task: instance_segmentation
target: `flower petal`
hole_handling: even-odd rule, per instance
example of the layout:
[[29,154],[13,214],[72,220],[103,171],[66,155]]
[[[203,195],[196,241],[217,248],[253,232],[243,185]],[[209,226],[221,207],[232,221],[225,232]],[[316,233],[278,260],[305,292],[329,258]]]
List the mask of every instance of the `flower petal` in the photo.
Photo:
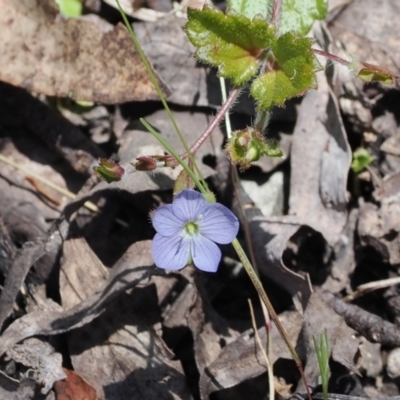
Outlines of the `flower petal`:
[[152,221],[153,226],[157,232],[163,236],[170,236],[179,235],[184,228],[184,224],[173,214],[172,209],[172,205],[168,204],[160,207],[156,209],[153,216]]
[[175,216],[184,222],[189,222],[197,220],[199,214],[201,214],[203,209],[208,205],[203,195],[195,190],[187,189],[183,190],[177,195],[172,204],[172,210]]
[[198,235],[197,237],[193,238],[192,243],[192,258],[193,262],[197,268],[203,271],[210,272],[216,272],[218,268],[219,263],[221,259],[221,252],[217,245],[212,241],[202,235]]
[[157,267],[170,270],[177,270],[181,269],[187,265],[190,255],[191,240],[188,238],[177,236],[166,237],[157,233],[154,238],[152,244],[152,255]]
[[229,244],[236,236],[239,229],[239,222],[235,215],[226,207],[218,203],[212,203],[203,212],[202,219],[198,221],[198,223],[200,230],[200,234],[217,243],[222,244]]

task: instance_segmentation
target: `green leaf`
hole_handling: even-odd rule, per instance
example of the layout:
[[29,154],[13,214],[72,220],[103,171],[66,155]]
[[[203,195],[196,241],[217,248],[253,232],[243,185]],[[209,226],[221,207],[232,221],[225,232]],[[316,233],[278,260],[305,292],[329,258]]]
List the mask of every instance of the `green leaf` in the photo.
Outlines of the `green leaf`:
[[326,17],[328,9],[328,0],[283,0],[281,16],[281,20],[279,26],[279,33],[282,34],[291,31],[300,36],[306,35],[310,30],[315,20],[321,20]]
[[228,0],[228,4],[230,8],[234,10],[240,14],[243,15],[251,20],[257,15],[259,15],[265,20],[267,20],[271,4],[271,0]]
[[272,64],[272,70],[262,75],[255,79],[251,86],[251,95],[256,99],[259,110],[270,110],[274,105],[283,106],[287,99],[301,95],[311,88],[317,88],[316,72],[322,68],[311,51],[312,40],[308,38],[296,38],[292,33],[288,32],[280,37],[271,47],[274,58]]
[[351,165],[352,170],[356,173],[358,173],[364,170],[374,159],[369,153],[368,150],[364,149],[365,148],[360,148],[353,153],[353,161]]
[[271,27],[260,17],[255,17],[252,22],[247,18],[231,10],[225,15],[220,10],[206,6],[203,10],[188,9],[188,17],[189,21],[186,27],[188,37],[192,44],[197,47],[196,57],[206,63],[219,68],[219,76],[226,78],[231,78],[234,85],[239,87],[255,75],[265,54],[265,49],[271,46],[275,36],[275,30]]
[[82,7],[83,9],[82,2],[79,0],[55,0],[58,5],[60,9],[60,13],[67,17],[75,18],[81,16],[82,12]]

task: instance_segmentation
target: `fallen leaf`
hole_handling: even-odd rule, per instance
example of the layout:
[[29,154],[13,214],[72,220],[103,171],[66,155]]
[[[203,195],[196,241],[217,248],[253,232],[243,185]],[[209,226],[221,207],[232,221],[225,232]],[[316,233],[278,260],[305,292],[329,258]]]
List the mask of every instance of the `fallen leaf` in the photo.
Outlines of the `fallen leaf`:
[[[75,329],[84,325],[90,322],[104,312],[108,305],[122,293],[136,285],[145,283],[151,274],[154,267],[153,261],[150,254],[150,241],[145,241],[134,243],[121,259],[117,262],[109,276],[100,290],[86,300],[67,310],[62,309],[58,304],[48,301],[44,306],[44,310],[39,307],[35,310],[13,322],[2,334],[0,344],[0,355],[17,343],[29,337],[39,335],[53,335]],[[135,254],[135,258],[131,256],[131,252]],[[47,307],[50,302],[51,308]]]
[[220,91],[218,81],[214,74],[210,73],[209,67],[199,65],[194,56],[194,46],[191,45],[183,29],[187,20],[172,15],[161,19],[153,23],[139,23],[134,24],[135,31],[147,56],[151,61],[163,81],[167,82],[172,91],[171,95],[168,99],[170,102],[183,105],[215,107],[219,106],[221,102]]
[[36,243],[30,242],[26,242],[23,247],[18,252],[8,272],[4,287],[0,297],[0,328],[2,327],[6,319],[11,313],[13,309],[14,302],[27,275],[32,265],[41,257],[46,253],[44,241],[37,241]]
[[[11,0],[3,0],[0,6],[0,46],[2,53],[0,60],[0,80],[35,92],[58,97],[70,97],[76,100],[113,104],[136,100],[158,99],[156,92],[124,26],[120,24],[115,27],[102,21],[102,28],[90,21],[83,19],[64,19],[58,16],[57,8],[52,0],[41,1],[37,0],[26,0],[15,2]],[[168,93],[166,86],[161,83],[164,93]]]
[[346,223],[347,217],[347,196],[346,192],[347,178],[352,156],[336,99],[330,90],[324,75],[319,74],[318,91],[309,90],[302,103],[294,132],[291,154],[291,170],[289,212],[294,221],[311,227],[322,234],[330,246],[334,245],[338,240]]
[[[215,360],[201,373],[199,386],[202,399],[207,399],[212,392],[223,389],[229,388],[247,380],[258,376],[266,372],[266,367],[264,357],[259,348],[254,336],[254,331],[251,329],[242,333],[239,338],[226,346]],[[296,311],[282,313],[279,317],[293,344],[296,343],[303,321],[302,316]],[[278,358],[292,358],[277,329],[273,328],[271,334],[271,340],[273,344],[273,360],[269,360],[272,365]],[[265,327],[261,327],[258,331],[262,343],[265,349],[267,337]]]
[[95,389],[79,375],[76,372],[68,370],[64,368],[63,370],[66,376],[66,378],[55,383],[54,386],[54,390],[56,394],[56,400],[97,400],[98,398],[97,394]]
[[[11,139],[18,144],[23,139],[23,143],[34,142],[35,137],[39,138],[40,142],[30,146],[28,154],[34,160],[39,161],[32,153],[40,151],[41,155],[40,162],[54,166],[54,159],[59,155],[78,172],[87,176],[92,174],[92,167],[97,158],[104,157],[105,153],[76,126],[67,120],[55,110],[45,104],[23,89],[4,83],[0,81],[0,107],[3,111],[0,120],[0,124],[8,132]],[[43,143],[48,149],[53,159],[44,161]],[[15,129],[9,129],[9,124],[16,125]],[[59,163],[57,159],[57,166],[59,169]],[[15,150],[12,155],[15,156]]]

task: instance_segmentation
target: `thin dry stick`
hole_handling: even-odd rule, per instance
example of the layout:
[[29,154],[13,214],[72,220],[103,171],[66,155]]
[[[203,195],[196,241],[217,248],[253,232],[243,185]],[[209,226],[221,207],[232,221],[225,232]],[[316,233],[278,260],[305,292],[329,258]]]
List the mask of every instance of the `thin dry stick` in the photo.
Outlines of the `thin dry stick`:
[[[0,155],[0,161],[1,161],[19,170],[24,173],[28,177],[32,177],[38,181],[43,183],[52,188],[61,194],[64,195],[70,199],[74,200],[76,197],[76,195],[66,189],[62,188],[48,180],[33,172],[28,170],[1,154]],[[84,205],[86,208],[94,212],[98,212],[99,211],[98,207],[94,204],[90,202],[86,202]]]
[[395,277],[393,278],[385,279],[383,280],[370,282],[359,286],[357,288],[353,293],[351,293],[344,298],[342,300],[346,302],[352,301],[356,298],[368,293],[372,292],[372,291],[388,287],[400,284],[400,277]]
[[[260,338],[258,332],[255,319],[254,311],[251,300],[249,298],[248,300],[253,328],[257,342],[264,357],[266,362],[268,375],[269,387],[269,400],[274,400],[275,398],[275,390],[274,377],[272,368],[272,364],[270,363],[269,358],[266,352],[265,351]],[[267,330],[267,335],[269,339],[270,336]],[[271,342],[270,338],[267,342]],[[270,353],[269,356],[272,358]]]
[[[61,187],[33,172],[28,170],[1,154],[0,155],[0,161],[1,161],[19,170],[25,174],[27,178],[32,177],[36,180],[41,182],[52,188],[62,195],[64,195],[73,201],[76,197],[76,195],[68,190]],[[96,213],[100,211],[96,205],[89,201],[84,203],[84,207],[91,211],[96,212]],[[119,219],[115,221],[126,228],[130,226],[124,221]]]

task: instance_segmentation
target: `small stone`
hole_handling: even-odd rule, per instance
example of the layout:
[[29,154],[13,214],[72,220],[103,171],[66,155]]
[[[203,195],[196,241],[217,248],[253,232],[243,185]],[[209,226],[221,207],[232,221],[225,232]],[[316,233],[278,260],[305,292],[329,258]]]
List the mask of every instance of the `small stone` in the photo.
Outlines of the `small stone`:
[[360,346],[360,351],[362,358],[362,368],[366,370],[366,375],[371,378],[377,377],[381,372],[383,367],[383,363],[381,355],[381,343],[372,343],[364,339],[363,342]]
[[400,348],[397,348],[393,350],[388,354],[387,363],[387,368],[386,366],[388,376],[391,378],[395,378],[400,377]]

